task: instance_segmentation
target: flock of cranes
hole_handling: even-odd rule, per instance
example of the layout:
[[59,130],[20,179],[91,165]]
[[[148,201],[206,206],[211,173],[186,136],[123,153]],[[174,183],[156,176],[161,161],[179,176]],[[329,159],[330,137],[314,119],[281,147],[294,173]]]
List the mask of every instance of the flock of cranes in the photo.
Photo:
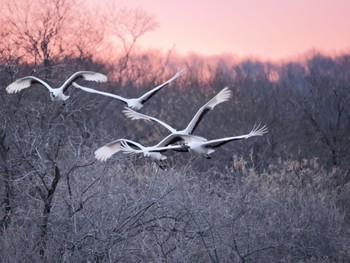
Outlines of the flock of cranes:
[[52,101],[65,101],[70,97],[64,94],[70,86],[82,90],[86,92],[110,97],[118,100],[126,104],[126,106],[123,112],[128,119],[135,120],[144,120],[153,122],[163,126],[171,133],[158,143],[152,146],[145,146],[129,139],[118,139],[106,144],[95,151],[95,157],[100,161],[106,161],[116,153],[121,152],[128,154],[142,154],[158,164],[162,168],[166,167],[163,162],[167,157],[161,153],[169,150],[183,152],[189,152],[209,159],[211,154],[216,150],[214,149],[232,141],[246,139],[256,136],[261,136],[267,132],[267,126],[255,125],[249,133],[242,135],[209,140],[201,136],[193,135],[194,131],[207,112],[214,109],[216,105],[229,100],[232,96],[232,92],[226,86],[217,94],[200,108],[185,128],[181,130],[172,127],[168,124],[154,117],[137,112],[143,107],[144,103],[154,96],[159,91],[184,73],[183,71],[177,71],[175,75],[167,81],[147,92],[138,98],[126,98],[113,94],[81,86],[74,81],[81,79],[98,82],[107,82],[107,77],[100,73],[89,71],[79,71],[70,76],[59,88],[53,88],[46,82],[34,76],[27,76],[19,79],[10,84],[6,89],[8,93],[16,93],[37,83],[43,86],[49,91]]

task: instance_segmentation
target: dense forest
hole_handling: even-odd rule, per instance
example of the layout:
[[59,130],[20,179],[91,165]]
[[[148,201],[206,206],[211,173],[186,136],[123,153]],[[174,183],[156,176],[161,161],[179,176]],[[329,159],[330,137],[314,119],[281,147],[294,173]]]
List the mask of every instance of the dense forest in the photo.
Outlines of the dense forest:
[[[165,52],[138,47],[139,38],[158,27],[155,19],[143,10],[131,10],[110,6],[108,13],[83,7],[76,1],[56,0],[52,1],[0,0],[3,9],[1,13],[0,76],[0,262],[347,262],[350,257],[350,169],[350,52],[331,56],[314,51],[297,60],[275,63],[251,59],[239,60],[229,56],[205,57],[194,54],[182,57],[172,50]],[[141,113],[161,119],[179,129],[186,126],[198,109],[226,86],[234,93],[230,100],[219,105],[205,115],[194,134],[210,139],[246,134],[257,124],[267,125],[269,131],[262,136],[229,143],[217,149],[208,159],[181,152],[167,152],[166,169],[161,169],[150,159],[118,153],[105,162],[95,160],[94,150],[118,138],[127,138],[149,146],[157,143],[169,133],[164,127],[142,120],[129,120],[122,112],[125,105],[117,100],[84,92],[73,87],[68,88],[69,99],[65,103],[52,101],[45,88],[35,85],[16,94],[7,94],[6,87],[18,78],[33,75],[57,87],[76,71],[83,70],[95,71],[108,76],[108,83],[98,83],[79,80],[81,85],[128,97],[139,96],[173,76],[180,69],[187,71],[159,92],[142,108]],[[95,17],[93,25],[87,17]]]

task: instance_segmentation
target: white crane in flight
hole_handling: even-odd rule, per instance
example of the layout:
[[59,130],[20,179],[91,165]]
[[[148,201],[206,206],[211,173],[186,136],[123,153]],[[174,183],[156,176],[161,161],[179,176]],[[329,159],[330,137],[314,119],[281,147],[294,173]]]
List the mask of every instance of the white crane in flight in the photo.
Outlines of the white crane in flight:
[[179,150],[183,149],[183,145],[170,145],[162,147],[154,146],[146,147],[134,141],[126,139],[118,139],[103,146],[95,151],[95,155],[96,159],[103,162],[108,160],[111,156],[120,151],[129,154],[143,154],[144,157],[148,158],[157,163],[160,168],[165,169],[165,164],[161,162],[168,158],[160,153],[169,150]]
[[[254,126],[250,133],[238,136],[221,138],[212,140],[204,141],[193,140],[189,142],[183,142],[182,145],[191,153],[193,153],[197,155],[200,155],[208,159],[212,158],[211,157],[210,154],[214,152],[216,147],[217,148],[229,142],[236,140],[240,140],[247,139],[251,137],[260,136],[268,132],[266,125],[260,127],[260,125],[254,125]],[[185,141],[187,136],[191,136],[189,135],[184,135],[183,134]]]
[[137,111],[141,109],[143,106],[143,104],[156,94],[159,91],[164,87],[177,78],[183,74],[184,74],[184,71],[177,71],[175,75],[171,78],[162,84],[156,87],[137,98],[125,98],[121,96],[106,92],[104,92],[82,86],[76,83],[73,83],[73,86],[87,92],[107,96],[121,101],[127,105],[127,107],[128,107]]
[[84,79],[88,81],[103,82],[107,82],[107,76],[100,73],[89,71],[78,71],[72,75],[58,88],[52,88],[48,83],[41,79],[37,77],[33,76],[28,76],[18,79],[9,85],[5,90],[9,93],[16,93],[26,88],[27,88],[36,83],[40,84],[46,88],[47,88],[50,93],[50,98],[51,96],[52,101],[66,101],[69,97],[64,94],[67,90],[70,85],[75,81],[79,79]]
[[206,139],[202,137],[192,135],[193,132],[205,115],[217,105],[228,100],[232,97],[232,92],[226,87],[215,96],[200,108],[191,120],[185,129],[181,130],[177,130],[171,126],[164,122],[154,117],[139,113],[127,108],[123,112],[127,117],[133,120],[143,119],[148,121],[152,121],[159,124],[163,126],[172,133],[165,138],[161,142],[157,144],[158,147],[162,147],[180,140],[183,139],[182,135],[187,135],[185,141],[195,140],[199,139],[201,141],[205,141]]

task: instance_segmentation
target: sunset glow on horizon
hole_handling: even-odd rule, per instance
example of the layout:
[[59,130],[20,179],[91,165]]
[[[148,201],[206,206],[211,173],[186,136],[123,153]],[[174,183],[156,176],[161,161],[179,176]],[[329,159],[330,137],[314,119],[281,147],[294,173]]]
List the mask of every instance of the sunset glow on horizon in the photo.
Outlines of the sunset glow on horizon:
[[[146,1],[138,0],[124,1],[115,2],[118,6],[130,8],[139,8],[146,11],[154,17],[159,26],[154,31],[146,33],[137,43],[144,48],[155,48],[165,52],[174,47],[174,51],[180,54],[185,55],[192,52],[208,56],[226,54],[231,54],[240,58],[251,57],[262,59],[277,60],[294,58],[312,50],[319,51],[328,54],[350,52],[350,36],[349,32],[350,20],[350,1],[342,0],[337,1],[327,0],[284,1],[274,0],[267,0],[263,1],[255,0],[244,1],[234,0],[202,1],[172,1],[152,0]],[[101,0],[100,5],[110,3],[109,0]]]

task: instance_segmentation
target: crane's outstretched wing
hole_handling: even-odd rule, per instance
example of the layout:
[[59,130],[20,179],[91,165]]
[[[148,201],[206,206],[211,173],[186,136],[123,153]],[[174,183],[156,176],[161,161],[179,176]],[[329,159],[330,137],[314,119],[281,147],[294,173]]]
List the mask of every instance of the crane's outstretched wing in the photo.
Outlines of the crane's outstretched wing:
[[218,94],[205,104],[199,109],[188,125],[184,130],[184,133],[191,134],[192,134],[194,130],[195,130],[199,123],[208,111],[212,110],[217,105],[228,100],[232,97],[232,91],[225,87],[225,88],[221,90]]
[[152,97],[161,89],[180,76],[184,74],[185,71],[180,71],[182,70],[178,71],[177,71],[175,75],[171,78],[162,84],[154,88],[143,95],[139,98],[140,102],[142,104],[148,100]]
[[113,141],[101,147],[95,151],[95,158],[98,160],[103,162],[110,158],[110,157],[116,153],[117,153],[123,149],[122,146],[122,144],[127,143],[129,146],[129,144],[136,148],[142,148],[142,145],[141,145],[136,142],[126,139],[119,139],[114,141]]
[[91,71],[78,71],[72,75],[66,80],[62,86],[63,90],[64,93],[72,83],[77,80],[82,78],[83,79],[88,81],[103,82],[107,82],[107,76],[106,76],[103,74]]
[[80,89],[86,92],[96,94],[102,95],[114,98],[119,100],[125,103],[126,104],[128,104],[128,99],[125,98],[117,95],[106,92],[99,91],[91,88],[84,87],[80,85],[75,82],[73,82],[72,85],[76,88]]
[[48,89],[50,91],[54,90],[44,81],[34,76],[28,76],[19,79],[10,84],[6,89],[7,92],[10,93],[16,93],[24,89],[29,87],[33,84],[38,83],[42,85]]
[[260,127],[260,125],[254,125],[254,126],[251,132],[247,134],[238,136],[222,138],[213,140],[210,140],[202,144],[204,147],[215,148],[219,147],[231,141],[238,140],[247,139],[251,137],[257,136],[261,136],[266,133],[268,132],[266,125]]
[[155,122],[163,126],[167,129],[172,133],[174,133],[177,131],[174,128],[162,121],[154,117],[149,116],[135,111],[129,108],[125,107],[125,108],[123,111],[126,117],[130,118],[132,120],[136,120],[141,119]]

